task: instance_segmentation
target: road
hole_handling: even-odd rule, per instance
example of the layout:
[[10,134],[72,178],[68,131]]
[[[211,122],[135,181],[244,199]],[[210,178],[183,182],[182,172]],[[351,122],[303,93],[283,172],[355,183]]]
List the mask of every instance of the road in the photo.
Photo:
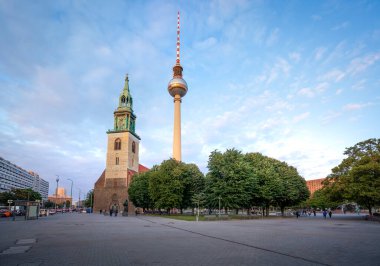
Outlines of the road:
[[202,265],[379,265],[380,257],[380,249],[377,242],[380,237],[380,223],[365,221],[354,216],[339,215],[326,220],[319,216],[315,217],[268,219],[237,221],[188,222],[149,216],[111,217],[98,214],[59,214],[30,221],[0,221],[0,265]]

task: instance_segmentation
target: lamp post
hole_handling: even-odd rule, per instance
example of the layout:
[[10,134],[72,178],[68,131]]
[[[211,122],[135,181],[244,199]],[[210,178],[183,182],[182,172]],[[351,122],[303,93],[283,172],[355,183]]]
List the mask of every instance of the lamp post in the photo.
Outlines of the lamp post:
[[220,219],[221,205],[221,196],[219,196],[219,219]]
[[56,196],[55,209],[57,212],[57,208],[58,194],[58,189],[59,177],[60,176],[56,175],[57,176],[56,180],[57,184],[56,191]]
[[81,202],[80,204],[80,200],[81,190],[79,188],[79,195],[78,206],[80,209]]
[[70,212],[73,204],[72,192],[73,186],[73,180],[69,178],[67,180],[71,181],[71,189],[70,198],[71,196],[70,205]]

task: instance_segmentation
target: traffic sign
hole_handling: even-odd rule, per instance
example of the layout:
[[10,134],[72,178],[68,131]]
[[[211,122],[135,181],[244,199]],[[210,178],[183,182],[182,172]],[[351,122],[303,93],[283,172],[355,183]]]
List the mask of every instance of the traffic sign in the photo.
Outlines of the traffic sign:
[[10,204],[11,203],[13,203],[13,200],[8,200],[7,202]]

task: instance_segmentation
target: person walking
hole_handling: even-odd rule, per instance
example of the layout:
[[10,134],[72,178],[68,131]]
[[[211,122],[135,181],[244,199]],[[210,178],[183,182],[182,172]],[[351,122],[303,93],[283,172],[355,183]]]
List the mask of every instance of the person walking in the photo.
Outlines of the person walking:
[[115,211],[115,218],[117,216],[118,212],[118,208],[116,208]]
[[331,209],[328,213],[330,220],[332,217],[332,212]]
[[327,213],[327,211],[325,210],[323,210],[323,215],[324,219],[326,219]]
[[313,211],[314,216],[316,216],[316,210],[314,208]]
[[111,206],[109,212],[110,212],[110,216],[112,216],[113,212],[113,208]]
[[300,214],[298,210],[297,210],[295,214],[296,214],[297,220],[299,218]]

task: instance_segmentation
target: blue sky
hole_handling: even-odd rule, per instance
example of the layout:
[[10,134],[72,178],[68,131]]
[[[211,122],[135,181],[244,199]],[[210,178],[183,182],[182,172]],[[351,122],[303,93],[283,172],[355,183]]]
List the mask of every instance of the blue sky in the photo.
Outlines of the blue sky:
[[136,131],[141,137],[140,163],[150,167],[170,157],[172,153],[173,101],[167,90],[167,85],[172,76],[172,67],[175,63],[176,27],[177,11],[181,11],[181,62],[189,89],[182,102],[182,157],[185,162],[195,163],[206,173],[209,152],[234,147],[245,152],[259,152],[294,165],[305,179],[324,178],[343,158],[344,149],[368,138],[379,137],[380,127],[380,1],[70,1],[0,1],[0,156],[28,170],[33,170],[50,182],[50,194],[54,190],[56,174],[61,176],[60,186],[71,188],[69,178],[74,179],[74,195],[90,190],[105,167],[107,132],[113,125],[113,112],[117,105],[119,92],[123,89],[125,73],[129,73],[131,93],[134,99],[134,110],[137,116]]

